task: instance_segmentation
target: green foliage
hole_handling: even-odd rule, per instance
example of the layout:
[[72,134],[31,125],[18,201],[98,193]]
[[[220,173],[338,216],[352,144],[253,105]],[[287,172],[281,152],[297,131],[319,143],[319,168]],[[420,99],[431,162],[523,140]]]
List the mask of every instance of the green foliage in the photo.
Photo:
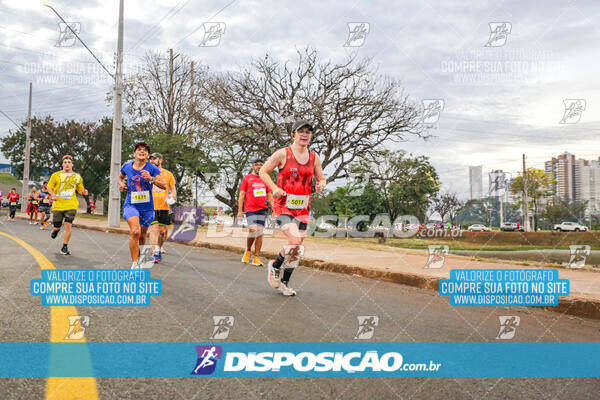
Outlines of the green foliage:
[[3,184],[13,187],[17,187],[20,188],[21,182],[15,178],[12,174],[6,173],[0,173],[0,183]]
[[[57,122],[50,115],[42,119],[36,117],[32,118],[30,176],[31,180],[38,180],[62,169],[62,156],[66,154],[72,155],[74,160],[74,171],[81,175],[90,196],[95,198],[108,197],[109,183],[112,128],[112,119],[105,118],[98,122],[77,122],[73,120]],[[23,124],[19,130],[10,133],[2,139],[0,149],[15,167],[17,176],[22,178],[24,158],[26,124]],[[132,138],[125,133],[122,140],[123,148],[130,149],[132,144]],[[89,203],[89,195],[85,199]],[[123,152],[124,160],[127,155]]]
[[435,170],[426,157],[416,157],[408,156],[403,152],[394,152],[386,151],[381,153],[378,162],[363,160],[362,164],[353,165],[354,174],[365,177],[365,182],[358,184],[353,182],[338,188],[312,202],[313,212],[316,216],[331,214],[342,216],[368,215],[372,220],[377,214],[388,213],[392,221],[402,215],[413,215],[423,221],[431,198],[439,189],[440,184]]
[[557,197],[553,197],[546,205],[542,215],[542,226],[547,229],[551,229],[553,225],[566,221],[571,221],[576,222],[583,221],[585,211],[587,206],[587,202],[574,201],[561,199]]

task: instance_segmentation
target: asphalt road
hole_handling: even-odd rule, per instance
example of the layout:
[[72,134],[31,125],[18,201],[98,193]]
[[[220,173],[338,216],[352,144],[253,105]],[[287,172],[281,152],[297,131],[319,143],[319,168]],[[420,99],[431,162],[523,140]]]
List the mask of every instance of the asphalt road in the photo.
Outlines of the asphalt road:
[[[163,263],[152,269],[152,277],[162,279],[163,295],[153,298],[150,307],[77,307],[79,314],[91,317],[86,333],[87,342],[207,342],[213,330],[212,315],[230,315],[235,317],[234,327],[226,341],[352,341],[358,330],[357,315],[379,315],[379,324],[371,341],[494,342],[499,330],[499,315],[518,315],[521,319],[514,341],[600,341],[600,324],[596,321],[535,309],[495,307],[452,307],[433,291],[345,275],[299,268],[290,282],[298,291],[298,297],[286,298],[267,286],[265,269],[240,264],[238,254],[168,243]],[[566,378],[539,379],[505,378],[289,378],[285,379],[265,378],[230,379],[220,378],[97,378],[97,385],[101,399],[330,399],[539,399],[597,399],[600,391],[600,379]],[[40,268],[32,256],[13,241],[0,235],[0,340],[10,342],[49,341],[50,308],[41,306],[40,299],[29,296],[30,279],[40,278]],[[70,247],[72,256],[59,255],[62,234],[53,242],[47,232],[21,221],[3,223],[0,231],[20,238],[41,252],[58,268],[126,268],[130,266],[126,235],[74,229]],[[46,379],[32,378],[0,379],[0,399],[44,399]],[[511,363],[511,355],[507,353],[506,362]]]

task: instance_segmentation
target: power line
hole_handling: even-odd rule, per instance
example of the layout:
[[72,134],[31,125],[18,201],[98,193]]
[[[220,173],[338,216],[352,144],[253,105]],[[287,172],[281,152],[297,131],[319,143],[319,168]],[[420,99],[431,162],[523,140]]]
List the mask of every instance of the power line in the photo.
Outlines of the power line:
[[22,128],[17,124],[16,123],[16,122],[9,117],[4,111],[0,110],[0,113],[5,117],[11,122],[19,129]]
[[232,1],[223,7],[207,20],[205,21],[191,32],[178,41],[175,45],[169,47],[175,48],[176,47],[186,39],[190,36],[197,32],[204,24],[204,23],[209,22],[232,4],[236,2],[238,0],[232,0]]
[[[143,35],[138,40],[132,47],[130,51],[134,51],[138,47],[152,37],[158,30],[163,21],[167,20],[172,18],[184,8],[191,0],[184,0],[179,3],[171,8],[164,16]],[[178,6],[179,8],[174,12],[173,12]],[[186,4],[180,5],[185,2]]]

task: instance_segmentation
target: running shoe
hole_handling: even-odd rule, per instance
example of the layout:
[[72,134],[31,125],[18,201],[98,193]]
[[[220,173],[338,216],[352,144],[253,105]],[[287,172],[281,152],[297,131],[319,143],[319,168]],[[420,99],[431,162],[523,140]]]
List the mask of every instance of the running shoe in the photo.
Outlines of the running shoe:
[[132,264],[131,269],[139,269],[140,267],[137,261],[134,261]]
[[273,266],[274,260],[270,260],[268,264],[268,283],[275,289],[279,287],[280,283],[280,269],[275,269]]
[[166,249],[165,251],[164,246],[161,246],[160,251],[162,253],[166,253]]
[[45,225],[43,224],[40,225],[40,230],[45,230]]
[[162,261],[162,255],[160,251],[158,252],[153,253],[153,259],[154,263],[160,263],[158,262]]
[[39,223],[36,221],[32,224],[37,225]]
[[53,230],[51,234],[51,238],[54,239],[57,237],[59,231]]
[[247,250],[246,250],[241,260],[242,263],[249,263],[251,255],[251,252]]
[[34,223],[30,221],[29,224],[32,225]]
[[292,288],[288,286],[282,282],[281,281],[278,289],[282,292],[282,294],[285,296],[294,296],[296,295],[296,291]]
[[261,267],[264,265],[258,256],[254,256],[252,261],[251,264],[257,266]]
[[69,255],[71,254],[68,249],[68,246],[65,244],[64,243],[61,249],[60,253],[64,255]]

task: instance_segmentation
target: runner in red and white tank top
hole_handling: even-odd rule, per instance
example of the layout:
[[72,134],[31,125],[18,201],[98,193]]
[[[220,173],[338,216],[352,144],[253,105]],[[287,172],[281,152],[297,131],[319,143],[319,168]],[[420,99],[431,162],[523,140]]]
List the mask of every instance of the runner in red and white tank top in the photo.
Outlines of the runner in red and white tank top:
[[[284,245],[276,260],[269,262],[268,273],[268,280],[273,288],[278,288],[284,295],[289,296],[297,294],[292,288],[288,287],[288,283],[294,268],[298,265],[300,256],[304,253],[302,244],[309,219],[310,207],[310,199],[313,176],[317,179],[315,187],[317,193],[321,193],[325,189],[326,182],[320,158],[315,152],[308,150],[313,131],[313,127],[309,122],[301,120],[295,122],[292,129],[293,142],[291,146],[276,151],[263,166],[260,171],[260,177],[272,191],[275,198],[274,213],[277,217],[277,222],[287,239],[287,245]],[[273,182],[269,175],[275,168],[279,169],[277,184]],[[281,274],[282,263],[284,268]]]
[[314,173],[315,152],[309,150],[309,158],[307,163],[303,164],[299,163],[295,157],[291,146],[285,148],[286,156],[285,164],[278,174],[277,186],[283,190],[287,195],[275,198],[275,207],[274,212],[276,216],[285,215],[290,215],[302,223],[308,223],[310,210],[310,200],[312,181]]

